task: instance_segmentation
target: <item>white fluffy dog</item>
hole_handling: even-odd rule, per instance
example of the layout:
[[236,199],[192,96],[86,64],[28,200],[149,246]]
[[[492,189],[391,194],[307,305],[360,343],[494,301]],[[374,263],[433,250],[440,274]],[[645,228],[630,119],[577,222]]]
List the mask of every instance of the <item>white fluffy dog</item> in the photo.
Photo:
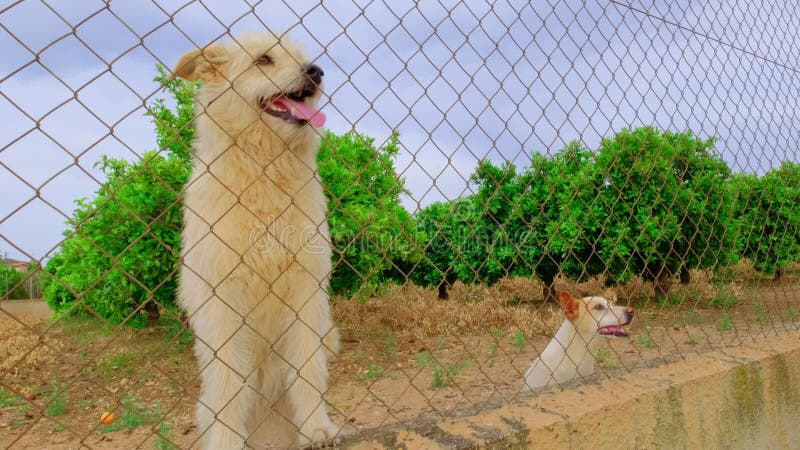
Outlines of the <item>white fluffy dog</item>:
[[180,59],[174,76],[201,83],[196,102],[195,168],[185,190],[185,217],[179,299],[188,314],[196,339],[195,349],[203,386],[197,406],[197,421],[202,447],[209,449],[302,445],[335,437],[337,429],[327,415],[324,397],[328,387],[327,359],[338,351],[338,335],[331,319],[327,290],[331,261],[326,201],[318,175],[316,159],[319,145],[318,127],[324,123],[324,115],[314,108],[319,98],[323,70],[310,63],[298,47],[283,38],[254,34],[189,52]]

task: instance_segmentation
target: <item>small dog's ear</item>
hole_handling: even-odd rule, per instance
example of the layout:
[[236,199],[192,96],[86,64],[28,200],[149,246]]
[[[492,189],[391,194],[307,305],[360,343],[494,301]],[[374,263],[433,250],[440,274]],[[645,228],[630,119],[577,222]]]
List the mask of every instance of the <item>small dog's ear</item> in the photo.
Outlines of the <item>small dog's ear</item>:
[[579,310],[579,302],[568,293],[562,291],[559,295],[560,303],[563,310],[567,319],[571,321],[577,319]]
[[210,74],[212,77],[214,72],[214,67],[220,64],[224,61],[224,51],[220,45],[212,44],[203,49],[197,49],[190,51],[182,56],[177,64],[173,74],[174,77],[184,79],[188,81],[196,81],[208,78]]

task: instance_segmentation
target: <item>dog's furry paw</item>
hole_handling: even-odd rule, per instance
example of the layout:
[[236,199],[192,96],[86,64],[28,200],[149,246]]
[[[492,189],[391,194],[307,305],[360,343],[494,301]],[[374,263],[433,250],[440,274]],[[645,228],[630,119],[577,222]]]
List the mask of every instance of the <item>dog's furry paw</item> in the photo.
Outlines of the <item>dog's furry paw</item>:
[[337,437],[330,438],[313,442],[307,447],[315,450],[320,449],[337,448],[341,444],[342,438],[337,436]]
[[336,426],[333,422],[329,421],[327,424],[314,428],[310,431],[309,440],[301,447],[304,449],[313,449],[336,448],[341,442],[341,438],[339,435],[340,428]]

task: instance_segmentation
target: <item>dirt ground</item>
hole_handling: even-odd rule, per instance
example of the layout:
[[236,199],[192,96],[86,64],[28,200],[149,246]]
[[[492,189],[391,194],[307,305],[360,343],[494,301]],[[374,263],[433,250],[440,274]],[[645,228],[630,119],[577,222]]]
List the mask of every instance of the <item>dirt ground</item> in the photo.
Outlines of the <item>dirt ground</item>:
[[[334,299],[334,315],[342,334],[342,352],[331,364],[331,385],[327,398],[332,418],[347,434],[414,419],[422,415],[444,415],[455,408],[478,407],[485,402],[512,402],[519,393],[523,374],[563,319],[556,306],[541,301],[541,284],[528,280],[504,280],[491,288],[455,285],[449,301],[436,300],[434,292],[410,286],[395,286],[366,301]],[[165,317],[161,327],[139,330],[109,327],[92,318],[68,318],[56,321],[14,317],[0,310],[0,447],[61,449],[86,447],[103,449],[191,447],[198,437],[191,420],[199,385],[191,349],[192,337],[175,318]],[[800,280],[797,271],[788,272],[781,282],[766,281],[746,271],[722,280],[697,272],[689,285],[674,285],[669,302],[656,302],[648,285],[637,281],[615,290],[619,304],[630,304],[638,311],[629,339],[610,339],[598,362],[600,372],[623,373],[638,366],[659,364],[688,354],[730,345],[774,330],[797,326],[800,316]],[[559,282],[559,287],[583,295],[604,290],[598,280],[578,285]],[[103,412],[112,412],[116,418],[108,425],[100,421]]]

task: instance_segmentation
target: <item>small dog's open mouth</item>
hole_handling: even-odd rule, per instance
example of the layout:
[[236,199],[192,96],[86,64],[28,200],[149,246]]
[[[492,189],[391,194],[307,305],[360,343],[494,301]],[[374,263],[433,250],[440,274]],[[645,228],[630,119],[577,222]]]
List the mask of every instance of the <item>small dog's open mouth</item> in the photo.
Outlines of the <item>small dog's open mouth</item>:
[[606,326],[599,329],[598,333],[602,335],[620,337],[628,337],[629,335],[628,331],[621,326],[612,325],[610,326]]
[[307,95],[291,94],[282,94],[269,98],[263,98],[259,101],[259,105],[263,111],[271,115],[300,126],[310,124],[315,127],[320,127],[324,125],[326,118],[324,113],[307,105],[304,101]]

